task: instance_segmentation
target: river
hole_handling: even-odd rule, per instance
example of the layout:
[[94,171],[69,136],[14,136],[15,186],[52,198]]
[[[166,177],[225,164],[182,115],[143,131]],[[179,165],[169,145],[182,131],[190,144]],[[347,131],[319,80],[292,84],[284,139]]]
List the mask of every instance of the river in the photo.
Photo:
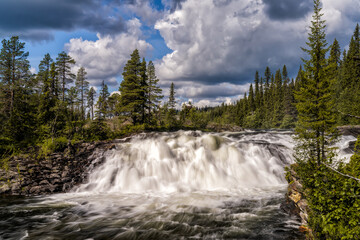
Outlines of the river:
[[[303,234],[298,231],[300,224],[299,220],[284,213],[280,208],[280,204],[284,199],[287,187],[287,183],[284,177],[284,167],[293,163],[292,153],[294,144],[290,132],[203,133],[198,131],[181,131],[172,133],[155,133],[141,134],[127,139],[119,140],[115,148],[106,152],[104,163],[92,169],[87,182],[75,188],[69,193],[35,197],[26,197],[0,198],[0,239],[267,239],[305,239]],[[343,138],[339,146],[344,149],[342,154],[347,157],[351,155],[346,148],[350,138]]]

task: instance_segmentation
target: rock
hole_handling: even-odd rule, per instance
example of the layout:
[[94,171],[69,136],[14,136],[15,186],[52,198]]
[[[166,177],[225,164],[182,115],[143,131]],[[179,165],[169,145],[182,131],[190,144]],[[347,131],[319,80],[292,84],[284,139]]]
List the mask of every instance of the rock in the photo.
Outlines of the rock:
[[10,188],[9,184],[5,183],[5,184],[0,185],[0,194],[7,193],[12,189]]
[[31,187],[29,191],[30,194],[39,194],[41,189],[41,187],[39,186],[33,186],[35,187]]
[[289,198],[295,203],[297,203],[301,200],[301,196],[302,197],[300,193],[296,191],[292,191],[290,195],[289,194]]
[[52,174],[48,177],[51,179],[59,178],[57,179],[61,178],[59,177],[61,176],[55,173]]
[[356,136],[360,135],[360,125],[353,126],[349,125],[347,126],[341,126],[336,129],[338,129],[340,134],[345,135],[351,135],[355,137],[358,137]]
[[62,178],[66,177],[69,173],[70,172],[66,170],[62,172],[61,176]]
[[62,191],[65,192],[69,191],[72,187],[73,185],[70,183],[65,183],[63,186]]
[[50,184],[48,180],[43,180],[38,184],[41,185],[46,185]]
[[61,183],[61,180],[56,178],[57,179],[52,180],[51,183],[52,184],[54,185],[55,184]]
[[290,215],[294,215],[299,216],[299,210],[294,202],[292,201],[287,200],[287,201],[281,203],[280,208],[285,212]]

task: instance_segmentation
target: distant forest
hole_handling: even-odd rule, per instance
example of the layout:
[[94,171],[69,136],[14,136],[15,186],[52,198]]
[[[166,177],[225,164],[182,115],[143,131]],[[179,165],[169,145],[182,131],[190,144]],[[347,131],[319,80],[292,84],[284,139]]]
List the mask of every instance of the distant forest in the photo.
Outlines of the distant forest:
[[[246,128],[294,128],[297,121],[296,96],[303,86],[304,69],[300,66],[296,79],[290,79],[286,66],[275,71],[266,66],[262,75],[257,71],[248,91],[243,98],[232,104],[225,104],[215,107],[195,108],[191,102],[182,105],[181,109],[176,109],[176,88],[172,82],[170,89],[170,96],[164,97],[158,83],[154,64],[141,59],[137,50],[132,53],[123,71],[123,80],[119,87],[120,94],[110,94],[104,81],[98,93],[88,83],[86,69],[81,66],[75,75],[72,71],[75,60],[65,52],[60,52],[55,60],[47,53],[40,63],[37,74],[30,74],[29,53],[24,51],[24,43],[15,36],[3,40],[0,56],[0,156],[8,156],[29,146],[37,146],[46,153],[60,149],[71,142],[101,140],[124,136],[126,134],[147,130],[164,130],[191,129],[212,130],[226,126],[238,126]],[[359,25],[357,25],[351,38],[348,51],[342,51],[336,38],[330,48],[330,53],[327,59],[326,76],[329,80],[333,102],[332,107],[337,114],[337,125],[360,124],[360,119],[352,116],[360,114],[360,42]]]

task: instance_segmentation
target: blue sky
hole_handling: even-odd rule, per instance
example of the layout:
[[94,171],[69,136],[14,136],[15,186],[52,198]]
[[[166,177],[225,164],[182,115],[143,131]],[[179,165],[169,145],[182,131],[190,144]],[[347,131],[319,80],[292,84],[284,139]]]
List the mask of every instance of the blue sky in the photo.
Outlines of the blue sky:
[[[19,35],[30,54],[29,59],[35,72],[42,57],[49,52],[54,60],[58,53],[65,50],[77,61],[74,71],[82,65],[87,69],[89,83],[97,88],[104,79],[111,91],[117,90],[122,79],[122,70],[131,52],[137,47],[147,61],[154,61],[160,84],[166,96],[171,82],[175,83],[178,102],[191,100],[198,106],[215,105],[225,102],[230,102],[240,98],[253,80],[256,69],[262,75],[267,65],[274,72],[286,63],[290,76],[295,76],[301,62],[300,57],[306,57],[300,49],[305,45],[312,12],[312,0],[154,0],[30,0],[1,0],[0,5],[0,38],[6,38],[13,35]],[[330,45],[336,36],[342,48],[346,48],[356,25],[360,20],[360,0],[323,0],[323,11],[327,26],[327,38]]]

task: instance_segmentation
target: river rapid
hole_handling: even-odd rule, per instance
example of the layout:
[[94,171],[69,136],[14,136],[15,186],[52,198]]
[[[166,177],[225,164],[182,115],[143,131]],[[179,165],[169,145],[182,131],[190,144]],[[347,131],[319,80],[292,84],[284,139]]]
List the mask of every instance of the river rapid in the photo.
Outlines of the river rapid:
[[[70,193],[35,197],[26,197],[0,198],[0,239],[268,239],[305,239],[303,234],[298,231],[300,224],[299,220],[284,213],[280,207],[288,186],[284,176],[284,167],[293,163],[292,153],[294,144],[290,132],[203,133],[198,131],[180,131],[172,133],[152,133],[142,134],[118,141],[115,149],[109,150],[101,158],[105,158],[104,163],[90,170],[88,182],[74,188]],[[338,146],[344,150],[353,139],[343,137]],[[342,154],[347,156],[351,154],[347,149]]]

